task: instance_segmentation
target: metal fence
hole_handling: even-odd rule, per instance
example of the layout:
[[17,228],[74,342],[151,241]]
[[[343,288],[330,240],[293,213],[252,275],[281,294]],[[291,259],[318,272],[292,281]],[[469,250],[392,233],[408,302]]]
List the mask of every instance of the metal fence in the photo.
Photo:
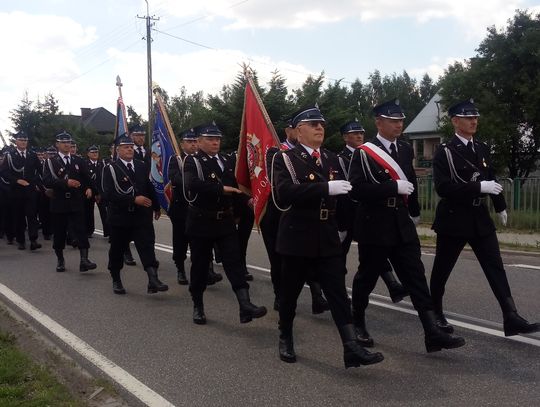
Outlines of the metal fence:
[[[532,231],[536,231],[540,230],[540,178],[518,178],[514,179],[506,178],[498,180],[504,188],[503,193],[507,202],[508,222],[507,227],[517,229]],[[440,199],[435,190],[433,180],[431,176],[418,177],[418,184],[419,200],[422,211],[422,222],[431,223],[434,218],[436,205]],[[493,208],[490,200],[488,199],[490,210],[494,215]],[[498,226],[499,217],[495,216],[493,218]]]

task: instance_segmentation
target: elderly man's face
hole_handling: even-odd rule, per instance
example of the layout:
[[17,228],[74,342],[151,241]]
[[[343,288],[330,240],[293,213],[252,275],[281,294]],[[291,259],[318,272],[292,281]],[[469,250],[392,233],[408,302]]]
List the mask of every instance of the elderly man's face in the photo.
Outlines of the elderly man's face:
[[318,149],[322,144],[324,140],[325,132],[325,122],[321,121],[313,120],[315,121],[307,121],[298,123],[296,127],[298,139],[300,143],[305,145],[314,149]]
[[117,154],[119,158],[124,160],[126,161],[130,161],[133,159],[134,153],[134,149],[133,145],[129,144],[123,144],[125,145],[120,145],[116,147]]

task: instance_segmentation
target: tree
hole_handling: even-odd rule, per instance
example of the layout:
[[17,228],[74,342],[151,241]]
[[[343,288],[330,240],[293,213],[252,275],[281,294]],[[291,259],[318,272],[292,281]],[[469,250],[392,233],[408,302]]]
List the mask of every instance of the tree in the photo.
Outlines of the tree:
[[488,34],[477,50],[477,55],[464,63],[457,63],[448,68],[440,82],[443,102],[447,107],[456,102],[473,96],[482,116],[479,123],[478,136],[492,145],[495,166],[500,170],[505,169],[511,178],[528,176],[537,167],[540,147],[540,16],[518,10],[505,29],[499,31],[494,27],[488,28]]

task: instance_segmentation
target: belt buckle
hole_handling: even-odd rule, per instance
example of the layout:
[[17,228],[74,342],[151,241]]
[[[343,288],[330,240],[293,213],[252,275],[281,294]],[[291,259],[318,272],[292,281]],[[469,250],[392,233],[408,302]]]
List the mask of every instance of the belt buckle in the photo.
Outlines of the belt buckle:
[[472,205],[477,207],[481,205],[482,201],[482,198],[476,198],[474,199],[473,200]]
[[66,192],[65,194],[65,198],[67,199],[71,198],[71,193],[70,192]]
[[320,212],[320,220],[328,220],[329,216],[329,210],[327,209],[321,209]]
[[397,201],[396,197],[391,197],[387,199],[387,207],[391,208],[395,208],[396,206]]
[[221,220],[223,219],[224,211],[217,211],[216,214],[216,220]]

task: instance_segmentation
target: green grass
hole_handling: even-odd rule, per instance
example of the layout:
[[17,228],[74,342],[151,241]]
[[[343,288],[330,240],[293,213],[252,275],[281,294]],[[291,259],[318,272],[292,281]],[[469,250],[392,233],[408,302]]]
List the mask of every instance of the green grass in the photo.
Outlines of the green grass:
[[72,397],[66,387],[59,383],[51,373],[44,368],[36,364],[16,347],[15,338],[7,334],[0,332],[0,407],[38,407],[55,406],[64,407],[71,406],[76,407],[84,405]]

